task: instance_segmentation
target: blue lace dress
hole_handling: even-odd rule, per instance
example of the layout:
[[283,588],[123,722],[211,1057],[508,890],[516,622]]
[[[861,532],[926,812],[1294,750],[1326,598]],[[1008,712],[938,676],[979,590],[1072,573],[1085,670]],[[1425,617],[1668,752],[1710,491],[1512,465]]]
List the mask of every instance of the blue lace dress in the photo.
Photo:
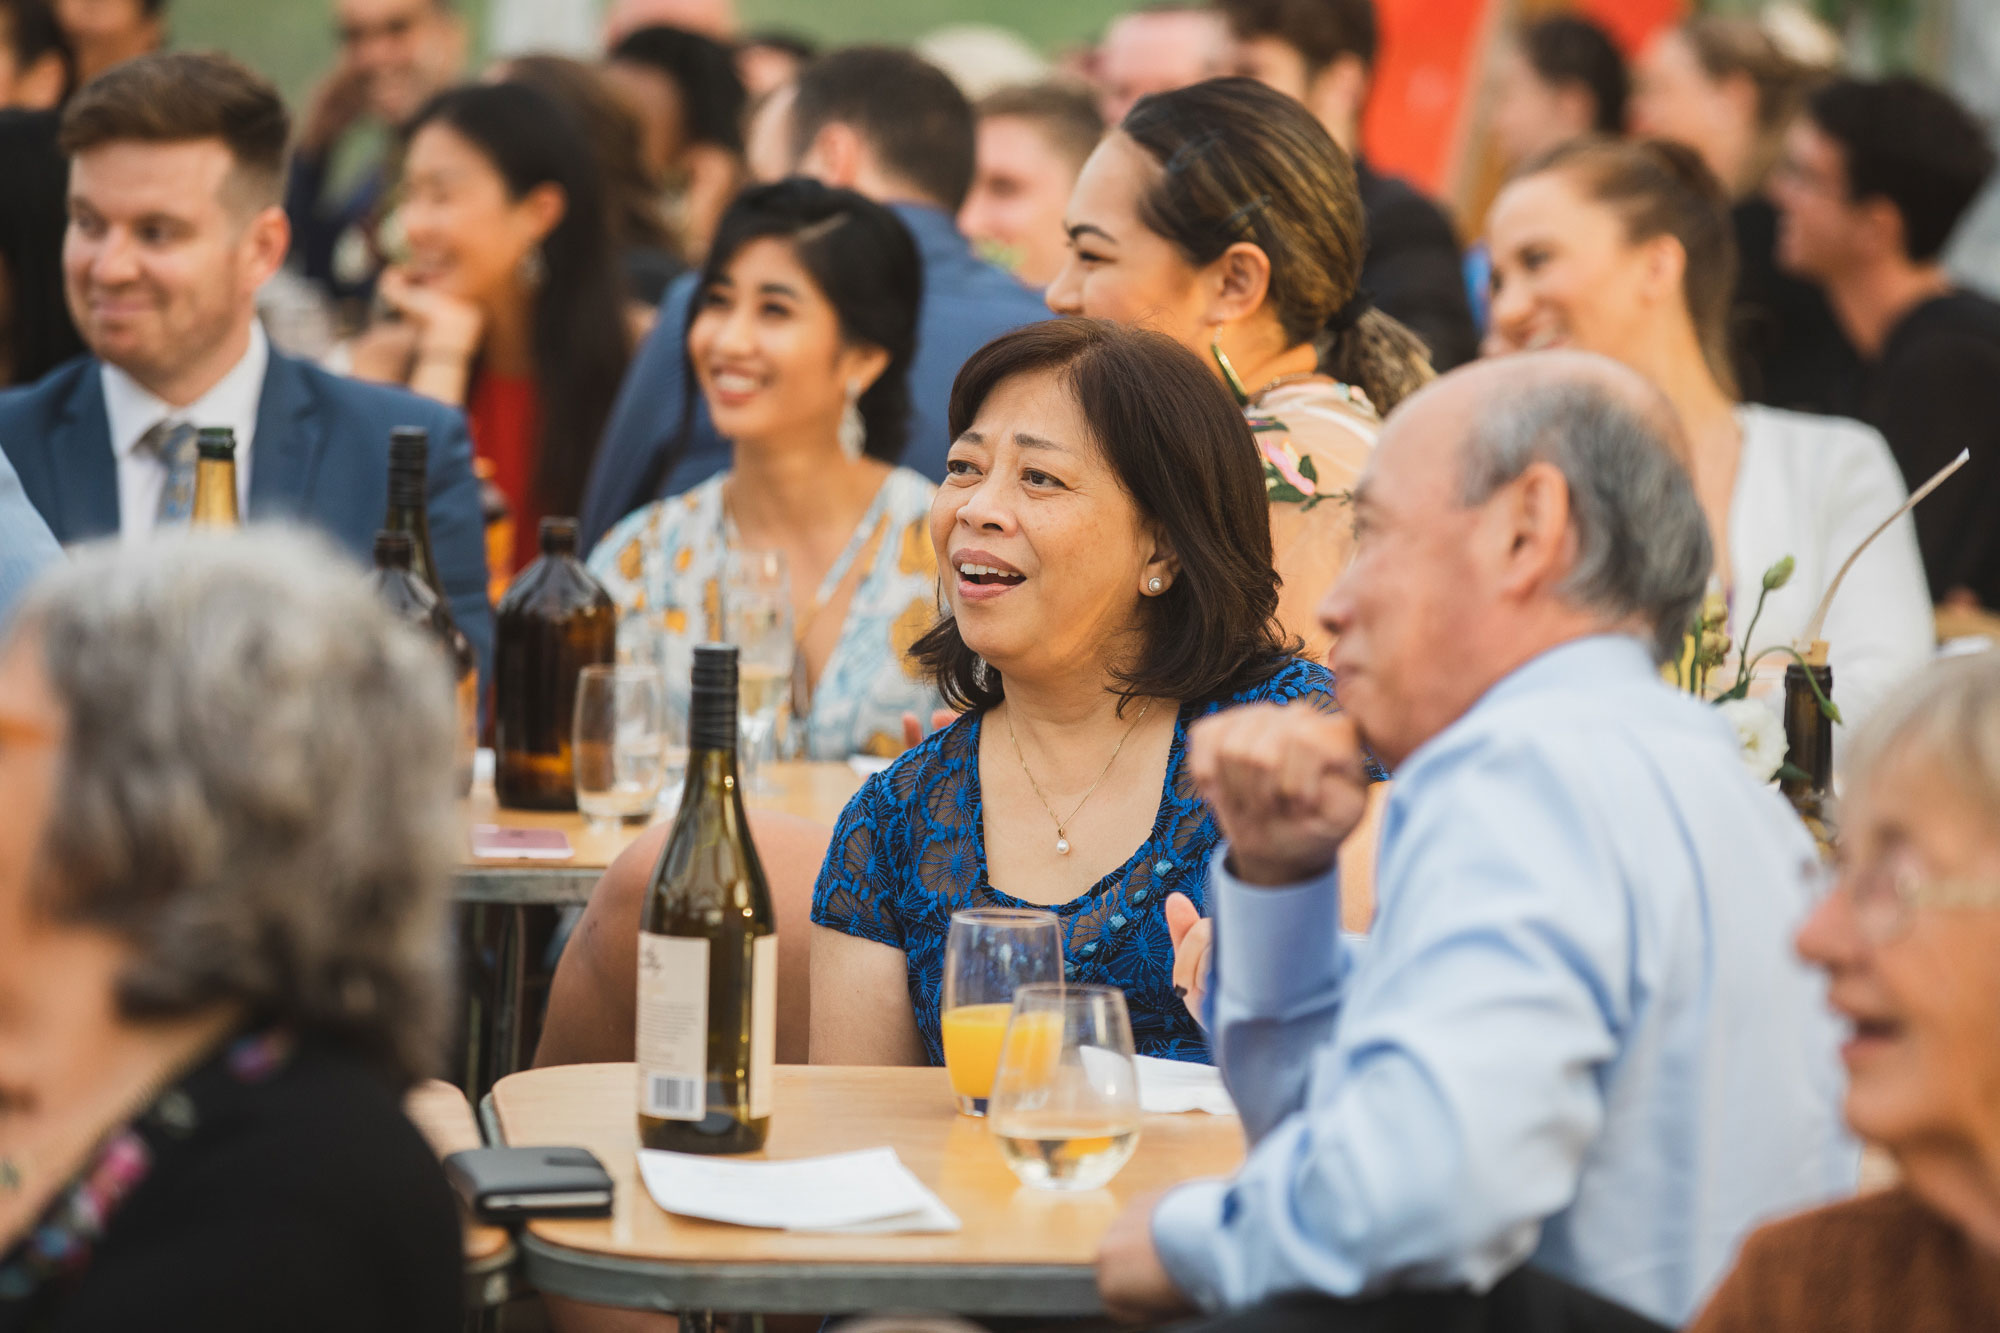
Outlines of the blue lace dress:
[[[994,888],[987,879],[978,760],[982,716],[972,713],[932,736],[865,784],[844,810],[814,892],[813,922],[904,951],[907,959],[908,988],[930,1063],[941,1066],[940,1003],[944,953],[952,912],[979,907],[1037,907]],[[1210,1059],[1204,1035],[1172,988],[1173,952],[1162,905],[1169,893],[1184,892],[1206,915],[1206,878],[1220,830],[1186,771],[1186,733],[1190,723],[1225,708],[1261,701],[1335,710],[1332,676],[1318,664],[1293,659],[1263,683],[1227,699],[1181,706],[1152,833],[1124,864],[1078,898],[1052,907],[1063,925],[1066,978],[1077,983],[1118,986],[1126,995],[1138,1052],[1194,1062]]]

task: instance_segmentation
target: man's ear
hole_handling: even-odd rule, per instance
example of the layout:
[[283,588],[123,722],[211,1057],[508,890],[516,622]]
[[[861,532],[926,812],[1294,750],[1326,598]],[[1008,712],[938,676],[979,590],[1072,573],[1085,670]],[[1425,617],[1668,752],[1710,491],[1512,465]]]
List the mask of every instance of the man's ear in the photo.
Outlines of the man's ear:
[[1868,254],[1908,258],[1907,228],[1900,210],[1884,196],[1868,196],[1850,205],[1850,212],[1856,223],[1855,237]]
[[1499,587],[1511,598],[1524,599],[1538,590],[1559,583],[1576,557],[1569,482],[1552,462],[1538,461],[1529,464],[1519,477],[1499,490],[1489,504],[1497,507],[1498,534],[1505,548],[1499,552]]
[[798,173],[816,178],[828,186],[852,189],[861,172],[866,154],[860,135],[850,126],[836,122],[823,126],[800,157],[797,166]]
[[273,205],[261,209],[251,220],[246,228],[242,244],[245,258],[246,277],[253,291],[263,285],[283,264],[290,247],[291,231],[288,217],[282,207]]

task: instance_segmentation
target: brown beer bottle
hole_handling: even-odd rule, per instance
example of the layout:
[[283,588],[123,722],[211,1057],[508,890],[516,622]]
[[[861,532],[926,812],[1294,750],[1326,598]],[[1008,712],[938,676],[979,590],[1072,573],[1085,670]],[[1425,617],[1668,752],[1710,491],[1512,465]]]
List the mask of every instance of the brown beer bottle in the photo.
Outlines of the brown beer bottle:
[[1824,859],[1832,860],[1837,833],[1832,782],[1832,724],[1819,705],[1811,684],[1815,680],[1825,697],[1833,698],[1833,677],[1830,665],[1803,665],[1795,660],[1786,670],[1784,716],[1788,747],[1785,762],[1803,776],[1780,778],[1780,790],[1801,817]]
[[197,456],[194,494],[189,515],[190,527],[233,528],[240,526],[235,463],[235,441],[232,429],[204,427],[197,431]]
[[431,592],[442,620],[448,651],[453,661],[456,683],[456,725],[455,752],[459,792],[464,795],[470,791],[478,736],[480,696],[476,654],[452,615],[448,596],[440,579],[432,549],[427,513],[428,467],[428,433],[421,427],[396,427],[390,434],[388,502],[383,531],[407,535],[411,550],[408,568],[413,576]]
[[540,533],[542,555],[515,578],[496,613],[494,726],[496,755],[495,793],[501,806],[549,810],[575,810],[572,741],[574,701],[581,668],[615,661],[616,612],[611,598],[576,558],[577,526],[573,518],[543,518]]
[[738,665],[735,647],[702,644],[694,649],[687,777],[673,829],[651,877],[640,925],[636,1018],[639,1133],[643,1146],[681,1152],[718,1154],[755,1151],[765,1144],[771,1111],[776,1019],[777,938],[769,888],[747,824],[737,775]]

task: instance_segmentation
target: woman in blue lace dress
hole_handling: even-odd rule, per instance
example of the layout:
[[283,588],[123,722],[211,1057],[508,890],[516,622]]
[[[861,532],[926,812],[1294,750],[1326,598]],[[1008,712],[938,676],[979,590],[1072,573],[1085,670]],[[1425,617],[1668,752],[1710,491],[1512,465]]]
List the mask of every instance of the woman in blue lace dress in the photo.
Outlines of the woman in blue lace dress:
[[1219,832],[1184,770],[1186,728],[1204,714],[1252,700],[1331,710],[1331,677],[1280,639],[1263,475],[1243,417],[1199,358],[1164,336],[1091,320],[1061,320],[1011,332],[976,353],[959,373],[949,411],[954,441],[930,524],[947,600],[945,618],[914,647],[961,716],[870,781],[847,807],[822,870],[813,904],[811,1059],[818,1063],[942,1064],[939,1018],[942,960],[952,912],[986,906],[1049,908],[1061,921],[1068,978],[1125,990],[1140,1053],[1192,1060],[1208,1058],[1203,1033],[1173,989],[1167,899],[1181,893],[1199,910]]

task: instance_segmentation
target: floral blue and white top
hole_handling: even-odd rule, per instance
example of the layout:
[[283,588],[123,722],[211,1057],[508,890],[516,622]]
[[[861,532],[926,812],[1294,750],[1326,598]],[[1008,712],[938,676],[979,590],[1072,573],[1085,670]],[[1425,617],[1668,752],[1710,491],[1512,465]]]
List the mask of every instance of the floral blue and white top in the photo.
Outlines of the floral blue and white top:
[[[812,921],[905,952],[909,992],[929,1061],[941,1066],[940,1007],[943,961],[951,913],[965,909],[1038,907],[994,888],[987,880],[978,760],[982,715],[969,714],[937,733],[867,782],[845,809],[815,888]],[[1185,704],[1179,710],[1156,818],[1150,835],[1124,864],[1077,898],[1050,908],[1061,920],[1068,981],[1117,986],[1125,992],[1138,1053],[1192,1061],[1210,1059],[1205,1037],[1172,987],[1173,950],[1164,915],[1164,899],[1173,892],[1185,893],[1204,913],[1209,862],[1221,836],[1210,809],[1195,791],[1186,767],[1186,730],[1195,720],[1230,707],[1265,701],[1334,711],[1332,676],[1318,664],[1292,658],[1261,684],[1224,699]]]
[[[816,599],[825,603],[845,581],[857,560],[868,561],[846,609],[839,639],[813,689],[803,748],[812,759],[839,760],[858,753],[892,758],[903,750],[901,718],[906,711],[926,720],[942,703],[926,672],[909,657],[909,647],[938,620],[937,566],[928,526],[935,485],[913,471],[897,467],[888,474],[846,546],[827,572]],[[620,656],[653,661],[659,649],[655,636],[664,636],[669,690],[684,708],[690,680],[670,666],[691,661],[690,645],[722,638],[721,588],[725,558],[734,538],[722,498],[725,472],[678,496],[650,504],[621,520],[598,544],[586,563],[620,609]]]

